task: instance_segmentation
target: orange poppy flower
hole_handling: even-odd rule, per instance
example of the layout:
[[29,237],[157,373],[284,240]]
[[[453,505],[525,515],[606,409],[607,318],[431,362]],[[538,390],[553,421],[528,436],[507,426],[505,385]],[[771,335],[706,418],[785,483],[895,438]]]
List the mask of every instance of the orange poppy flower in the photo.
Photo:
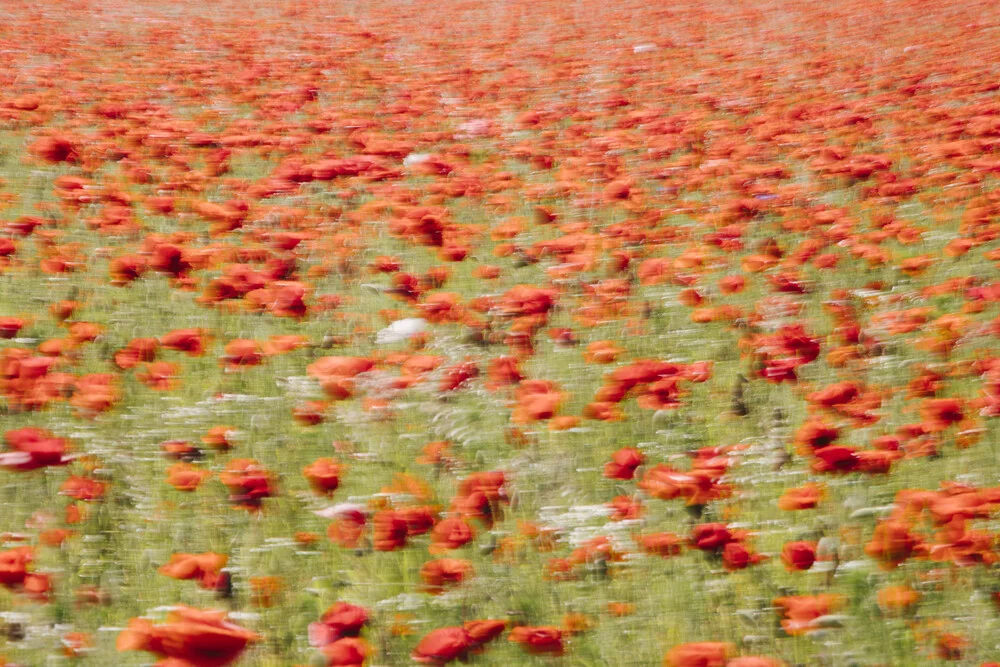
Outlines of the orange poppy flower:
[[496,280],[501,276],[502,270],[501,266],[489,265],[484,265],[477,266],[472,272],[472,276],[481,280]]
[[90,501],[99,500],[103,498],[107,488],[107,484],[91,478],[78,476],[70,476],[63,484],[60,488],[60,494],[68,496],[79,501]]
[[344,548],[355,548],[361,543],[367,521],[365,516],[359,509],[342,512],[340,517],[329,526],[327,532],[329,539],[336,544]]
[[323,357],[307,366],[306,371],[308,375],[317,379],[325,391],[335,400],[340,400],[350,397],[353,392],[353,378],[360,374],[371,370],[375,365],[374,361],[366,358],[329,356]]
[[170,391],[176,388],[179,384],[177,377],[180,373],[180,366],[174,363],[163,361],[154,361],[143,365],[142,369],[135,377],[155,391]]
[[235,427],[224,425],[218,425],[212,427],[201,437],[201,441],[206,445],[215,449],[222,450],[227,450],[232,448],[233,444],[233,437],[237,431]]
[[255,366],[260,364],[263,359],[263,353],[260,345],[257,341],[245,339],[234,339],[226,344],[224,348],[224,354],[219,360],[225,364],[227,369],[233,369],[245,366]]
[[57,163],[62,162],[79,162],[79,149],[70,139],[64,136],[55,135],[53,136],[42,137],[29,146],[29,151],[47,162]]
[[909,527],[904,521],[891,519],[879,523],[876,527],[871,540],[865,547],[865,553],[879,561],[884,569],[893,569],[913,555],[918,554],[924,549],[921,540],[910,532]]
[[817,629],[812,623],[815,619],[832,613],[844,605],[845,601],[843,596],[832,594],[821,594],[812,596],[805,595],[780,597],[772,601],[778,609],[778,613],[782,617],[781,625],[787,634],[794,635],[806,634]]
[[70,632],[63,636],[61,640],[64,648],[64,653],[67,657],[74,658],[83,658],[87,650],[92,648],[94,644],[92,636],[86,633],[80,632]]
[[735,275],[722,278],[718,281],[719,290],[724,294],[736,294],[741,292],[745,289],[746,281],[742,276]]
[[425,585],[425,590],[432,594],[438,594],[444,591],[446,586],[459,584],[473,574],[472,562],[462,559],[443,558],[429,561],[420,568],[420,575]]
[[228,561],[228,557],[223,554],[208,552],[200,554],[176,553],[171,556],[169,561],[158,569],[158,572],[172,578],[182,580],[198,580],[201,587],[208,590],[217,590],[227,585],[226,574],[221,571]]
[[126,347],[115,353],[114,358],[115,364],[121,369],[126,370],[134,367],[141,362],[149,362],[154,361],[159,345],[159,341],[154,338],[137,338],[130,341]]
[[825,488],[818,484],[812,483],[808,483],[800,487],[787,489],[778,500],[778,508],[787,511],[795,511],[815,508],[824,498],[826,494]]
[[185,462],[178,462],[167,469],[167,477],[166,482],[178,490],[188,492],[195,491],[205,479],[211,476],[210,472],[197,467]]
[[490,383],[488,386],[492,391],[507,385],[518,384],[524,377],[520,371],[519,366],[519,360],[515,357],[496,357],[490,361],[487,373]]
[[671,648],[664,657],[664,667],[725,667],[728,659],[734,651],[732,645],[719,642],[697,642],[677,645]]
[[381,489],[381,493],[408,495],[419,501],[424,501],[429,500],[434,496],[433,491],[426,481],[414,475],[406,473],[397,473],[393,475],[392,484]]
[[877,596],[878,603],[883,612],[887,614],[896,614],[903,613],[921,600],[922,595],[908,586],[904,585],[897,585],[884,587],[878,591]]
[[517,404],[512,415],[512,420],[516,423],[530,423],[535,421],[551,419],[556,413],[560,404],[566,399],[566,394],[558,389],[554,382],[543,380],[527,380],[520,384],[516,392]]
[[671,533],[652,533],[644,535],[639,538],[640,545],[645,552],[665,558],[676,556],[680,554],[685,543],[685,539],[678,535]]
[[586,352],[584,354],[584,359],[589,363],[607,364],[612,363],[625,351],[612,341],[595,341],[587,346]]
[[259,576],[249,578],[251,598],[252,605],[259,608],[266,608],[273,607],[278,601],[285,588],[285,583],[283,578],[278,576]]

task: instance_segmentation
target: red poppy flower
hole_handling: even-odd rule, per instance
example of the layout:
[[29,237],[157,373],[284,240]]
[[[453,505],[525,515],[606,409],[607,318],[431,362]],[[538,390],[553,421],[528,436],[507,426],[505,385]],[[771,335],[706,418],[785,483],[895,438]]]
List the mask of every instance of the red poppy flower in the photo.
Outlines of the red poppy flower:
[[12,339],[16,337],[18,333],[26,324],[25,320],[21,318],[11,317],[0,317],[0,338],[5,339]]
[[143,276],[148,269],[148,263],[146,259],[140,256],[132,255],[122,255],[113,259],[109,264],[109,272],[111,280],[111,284],[117,286],[126,286]]
[[501,297],[500,307],[506,316],[526,316],[547,314],[555,305],[555,291],[539,288],[527,285],[518,285],[510,290]]
[[418,663],[433,665],[443,665],[456,660],[463,660],[474,644],[468,632],[463,627],[447,627],[434,630],[424,637],[420,641],[411,653],[411,658]]
[[173,662],[194,667],[223,667],[236,661],[248,645],[260,641],[260,636],[227,621],[225,611],[204,611],[187,607],[178,607],[168,615],[167,623],[156,625],[145,619],[132,619],[127,629],[118,636],[116,646],[119,651],[141,650],[151,652]]
[[786,663],[778,659],[758,656],[742,656],[729,660],[724,667],[786,667]]
[[837,439],[840,433],[839,429],[818,419],[810,419],[801,426],[796,433],[793,440],[802,455],[810,455],[816,450],[827,447]]
[[546,626],[520,626],[513,629],[508,637],[509,641],[520,644],[531,654],[549,654],[558,656],[564,654],[563,632],[557,628]]
[[459,495],[468,495],[478,492],[483,494],[492,502],[507,501],[507,492],[505,487],[506,479],[504,472],[500,471],[488,471],[486,472],[478,472],[469,474],[459,485]]
[[437,523],[431,532],[432,543],[428,550],[433,554],[460,548],[471,541],[474,537],[474,532],[471,526],[461,517],[452,517],[444,519]]
[[155,360],[157,350],[159,346],[158,340],[154,338],[137,338],[130,341],[125,348],[115,353],[114,360],[116,365],[120,368],[124,370],[132,368],[141,362],[151,362]]
[[362,667],[373,652],[371,646],[362,639],[354,637],[347,637],[324,645],[320,650],[326,661],[327,667]]
[[416,536],[424,534],[430,531],[434,526],[437,520],[438,514],[438,508],[431,506],[404,506],[397,509],[397,514],[401,516],[405,521],[407,525],[407,532],[408,536]]
[[781,555],[781,559],[783,563],[788,571],[796,571],[807,570],[811,568],[816,559],[816,552],[817,542],[799,541],[797,542],[788,542],[783,547]]
[[28,575],[28,567],[34,559],[34,550],[30,547],[17,547],[0,552],[0,584],[7,588],[13,588],[24,583],[25,579]]
[[728,529],[726,524],[718,523],[707,523],[697,525],[693,528],[690,540],[692,545],[696,548],[703,551],[716,551],[720,552],[729,543],[738,540]]
[[325,611],[318,623],[311,623],[308,628],[310,645],[320,647],[324,646],[345,637],[357,637],[369,619],[368,611],[362,607],[341,601],[336,603]]
[[220,481],[230,490],[230,501],[238,506],[252,511],[260,509],[263,499],[273,496],[276,492],[274,476],[253,459],[232,459],[219,477]]
[[31,427],[17,429],[8,431],[4,435],[5,442],[13,451],[0,454],[0,466],[19,471],[28,471],[49,466],[67,465],[71,459],[67,456],[68,444],[64,439],[56,437],[49,432],[42,429]]
[[479,369],[476,363],[471,361],[465,361],[445,369],[439,384],[438,390],[442,392],[448,392],[456,390],[479,375]]
[[946,429],[953,424],[960,422],[964,417],[962,401],[958,399],[926,399],[921,403],[920,412],[926,432],[938,432]]
[[230,369],[234,369],[238,367],[259,365],[263,359],[263,355],[261,347],[257,341],[245,339],[234,339],[226,344],[223,356],[219,359]]
[[303,475],[309,482],[311,487],[318,493],[327,495],[331,494],[338,488],[342,471],[341,465],[335,460],[331,458],[321,458],[306,466],[303,470]]
[[374,548],[379,551],[391,551],[405,547],[408,534],[408,526],[404,517],[392,510],[385,510],[375,513],[373,520],[374,531],[373,538]]
[[955,633],[943,633],[937,637],[936,648],[936,653],[939,658],[943,660],[960,660],[965,656],[965,651],[970,645],[970,641],[962,635]]
[[53,136],[43,137],[34,142],[29,148],[30,152],[34,153],[47,162],[57,163],[62,162],[75,162],[79,161],[79,149],[68,137],[58,136]]
[[818,473],[832,472],[841,473],[853,472],[860,469],[861,462],[855,449],[849,447],[835,446],[828,446],[817,450],[811,466],[812,470]]
[[642,517],[644,510],[642,502],[631,497],[627,496],[617,496],[606,504],[613,511],[609,518],[614,521],[636,520]]
[[160,337],[159,342],[161,346],[167,349],[184,352],[191,356],[199,356],[204,354],[208,341],[206,332],[201,329],[184,329],[171,331]]
[[644,463],[645,457],[638,449],[625,447],[615,452],[612,456],[612,460],[604,465],[604,477],[611,479],[624,480],[628,480],[634,477],[635,469]]
[[767,557],[755,552],[754,550],[743,543],[738,541],[733,541],[725,544],[722,553],[722,563],[726,570],[731,571],[741,570],[764,561]]

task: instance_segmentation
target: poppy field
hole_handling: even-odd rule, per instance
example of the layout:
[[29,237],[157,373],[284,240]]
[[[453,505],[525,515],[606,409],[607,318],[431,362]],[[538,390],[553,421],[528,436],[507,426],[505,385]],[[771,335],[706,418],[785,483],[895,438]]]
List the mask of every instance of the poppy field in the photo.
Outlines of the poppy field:
[[419,664],[714,667],[1000,665],[1000,5],[979,0],[624,2],[349,2],[12,0],[0,6],[0,666],[373,667]]

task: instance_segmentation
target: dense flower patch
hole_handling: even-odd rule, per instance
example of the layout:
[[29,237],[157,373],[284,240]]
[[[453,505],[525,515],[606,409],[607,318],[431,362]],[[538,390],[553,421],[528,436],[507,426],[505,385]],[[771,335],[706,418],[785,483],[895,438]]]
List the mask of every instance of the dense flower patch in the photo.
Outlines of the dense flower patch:
[[1000,85],[995,74],[1000,8],[989,2],[638,2],[285,3],[264,1],[96,3],[12,0],[0,13],[0,559],[0,664],[369,666],[420,663],[713,666],[991,664],[1000,659],[1000,481],[996,450],[1000,412]]

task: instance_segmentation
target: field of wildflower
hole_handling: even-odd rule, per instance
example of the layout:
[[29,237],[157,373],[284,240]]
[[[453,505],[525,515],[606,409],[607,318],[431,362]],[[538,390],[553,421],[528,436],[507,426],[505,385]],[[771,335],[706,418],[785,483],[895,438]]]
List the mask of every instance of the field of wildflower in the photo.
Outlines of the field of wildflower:
[[1000,32],[1000,5],[982,0],[598,2],[594,0],[382,2],[247,0],[8,0],[0,7],[0,664],[9,667],[386,667],[406,664],[583,667],[996,666],[1000,660]]

